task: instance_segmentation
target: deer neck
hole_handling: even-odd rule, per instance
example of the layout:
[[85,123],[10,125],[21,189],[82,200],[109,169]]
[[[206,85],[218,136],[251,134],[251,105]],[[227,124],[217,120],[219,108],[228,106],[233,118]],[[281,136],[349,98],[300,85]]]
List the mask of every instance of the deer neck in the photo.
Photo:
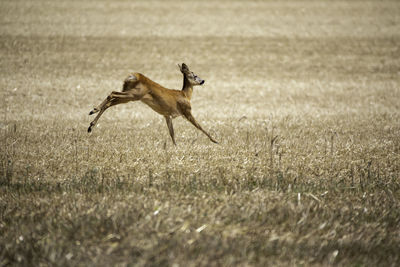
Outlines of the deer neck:
[[186,97],[190,100],[192,96],[193,91],[193,87],[184,75],[183,81],[183,85],[182,90]]

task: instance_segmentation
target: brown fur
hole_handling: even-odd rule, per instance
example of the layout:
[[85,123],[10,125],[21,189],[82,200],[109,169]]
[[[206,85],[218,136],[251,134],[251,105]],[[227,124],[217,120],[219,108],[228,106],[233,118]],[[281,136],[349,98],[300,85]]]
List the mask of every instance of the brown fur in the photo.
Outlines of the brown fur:
[[133,73],[126,78],[124,82],[122,92],[113,91],[100,105],[92,110],[89,115],[99,112],[95,119],[90,124],[88,131],[90,133],[100,117],[106,109],[112,106],[133,101],[137,101],[139,100],[146,104],[158,113],[164,116],[166,120],[170,135],[174,144],[176,145],[173,128],[172,119],[179,116],[183,116],[193,124],[197,128],[207,135],[212,142],[217,143],[197,122],[191,114],[191,106],[190,102],[193,91],[193,86],[200,85],[205,82],[188,70],[188,68],[183,62],[182,66],[179,66],[181,71],[184,76],[184,84],[182,90],[176,90],[168,89],[151,80],[142,74],[138,73]]

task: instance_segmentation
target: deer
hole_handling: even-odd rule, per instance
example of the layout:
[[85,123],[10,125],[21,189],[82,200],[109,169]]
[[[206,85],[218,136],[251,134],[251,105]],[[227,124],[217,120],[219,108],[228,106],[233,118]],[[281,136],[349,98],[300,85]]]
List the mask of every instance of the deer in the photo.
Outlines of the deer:
[[181,116],[185,118],[198,129],[202,132],[214,143],[219,144],[208,132],[203,129],[193,116],[191,110],[191,105],[190,101],[193,93],[193,87],[203,85],[205,81],[189,70],[188,66],[184,63],[181,65],[177,64],[183,76],[183,85],[181,90],[168,89],[151,80],[141,73],[132,73],[124,80],[123,84],[122,91],[113,91],[106,97],[102,103],[90,111],[89,115],[98,114],[90,124],[88,131],[90,133],[103,113],[109,108],[113,106],[134,101],[140,101],[147,105],[165,118],[173,144],[176,146],[175,136],[173,126],[172,119]]

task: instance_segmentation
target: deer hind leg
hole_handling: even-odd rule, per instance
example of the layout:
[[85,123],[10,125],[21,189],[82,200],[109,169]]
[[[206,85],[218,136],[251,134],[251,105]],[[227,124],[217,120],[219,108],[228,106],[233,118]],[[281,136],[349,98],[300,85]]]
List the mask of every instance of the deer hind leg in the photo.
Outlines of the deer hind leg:
[[203,132],[211,141],[217,144],[219,143],[214,139],[211,136],[211,135],[206,132],[195,119],[192,115],[190,111],[186,111],[183,115],[188,120],[197,128]]
[[[126,96],[127,94],[127,92],[123,92],[113,91],[110,95],[106,97],[102,103],[96,107],[94,107],[92,111],[90,111],[89,115],[90,115],[94,114],[98,112],[104,107],[113,99],[120,96]],[[131,95],[134,93],[130,92],[129,91],[129,95]]]
[[[90,124],[90,125],[88,129],[89,134],[91,132],[93,127],[97,124],[97,122],[101,116],[104,112],[106,110],[110,107],[116,105],[126,103],[131,101],[135,101],[140,100],[142,96],[131,92],[127,93],[117,92],[113,92],[98,106],[99,110],[95,112],[100,112]],[[92,112],[89,114],[93,114]]]
[[169,131],[171,137],[174,145],[176,146],[176,144],[174,136],[174,131],[172,122],[172,118],[169,116],[165,116],[166,121]]
[[100,108],[104,106],[110,101],[109,96],[101,103],[101,104],[96,107],[92,108],[94,109],[90,111],[89,114],[90,115],[94,114],[100,111],[102,109]]

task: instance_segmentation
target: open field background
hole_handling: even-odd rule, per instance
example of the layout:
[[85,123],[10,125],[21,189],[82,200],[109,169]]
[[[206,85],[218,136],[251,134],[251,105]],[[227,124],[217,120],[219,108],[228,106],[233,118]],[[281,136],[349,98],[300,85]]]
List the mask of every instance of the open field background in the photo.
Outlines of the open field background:
[[[114,265],[230,266],[235,265],[304,265],[399,266],[400,260],[400,1],[71,1],[1,1],[0,5],[0,144],[0,266],[17,265],[103,266]],[[86,114],[109,93],[120,88],[123,80],[130,72],[138,71],[169,88],[181,88],[182,77],[175,64],[183,62],[207,82],[204,86],[195,88],[192,104],[194,117],[221,143],[216,145],[182,118],[174,119],[177,147],[173,147],[163,118],[141,103],[131,103],[114,107],[105,112],[91,135],[86,132],[92,118]]]

